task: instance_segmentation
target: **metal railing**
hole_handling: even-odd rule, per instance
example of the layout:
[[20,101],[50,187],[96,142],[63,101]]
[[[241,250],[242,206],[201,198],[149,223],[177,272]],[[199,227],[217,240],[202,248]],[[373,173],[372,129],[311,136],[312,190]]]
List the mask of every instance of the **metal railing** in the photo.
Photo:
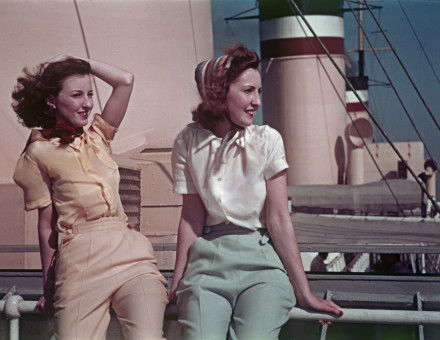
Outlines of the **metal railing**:
[[26,301],[19,295],[15,295],[15,287],[12,287],[6,295],[0,301],[0,313],[3,313],[5,317],[9,320],[9,340],[19,340],[19,320],[22,314],[40,314],[36,307],[38,301]]
[[[423,325],[440,325],[440,312],[432,311],[421,311],[420,308],[416,311],[408,310],[367,309],[347,308],[343,308],[344,316],[337,318],[326,314],[311,312],[295,307],[289,312],[289,318],[293,320],[310,321],[315,321],[319,320],[335,322],[350,323],[398,324],[415,325],[419,325],[419,339],[423,339]],[[9,321],[9,340],[19,340],[19,319],[24,314],[40,314],[36,307],[38,301],[26,301],[19,295],[15,294],[14,286],[0,301],[0,313],[4,315]],[[172,305],[167,311],[168,317],[176,314],[176,309]],[[321,339],[325,339],[326,333],[327,325],[323,325],[321,332]]]

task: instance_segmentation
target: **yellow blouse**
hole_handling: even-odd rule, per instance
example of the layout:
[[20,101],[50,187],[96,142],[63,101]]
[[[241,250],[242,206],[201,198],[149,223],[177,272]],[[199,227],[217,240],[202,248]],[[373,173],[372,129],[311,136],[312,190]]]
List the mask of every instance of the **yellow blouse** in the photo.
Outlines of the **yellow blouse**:
[[68,145],[61,144],[58,138],[45,139],[38,130],[32,130],[31,137],[31,142],[18,160],[14,174],[14,181],[24,190],[25,209],[30,210],[54,204],[58,217],[58,231],[63,232],[82,222],[97,219],[103,217],[120,217],[126,220],[119,194],[119,173],[117,165],[110,156],[109,144],[117,129],[105,122],[100,115],[95,115],[90,128]]

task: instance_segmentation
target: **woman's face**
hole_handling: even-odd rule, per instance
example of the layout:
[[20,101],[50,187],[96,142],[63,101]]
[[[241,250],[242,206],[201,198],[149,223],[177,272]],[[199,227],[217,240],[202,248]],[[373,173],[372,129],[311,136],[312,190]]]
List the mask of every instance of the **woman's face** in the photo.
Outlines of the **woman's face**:
[[252,124],[253,117],[255,116],[257,110],[261,105],[260,95],[261,89],[261,77],[259,71],[252,68],[248,68],[239,75],[230,85],[226,98],[226,105],[230,120],[235,124],[242,127],[246,127]]
[[70,76],[64,79],[61,90],[58,95],[48,100],[48,104],[54,107],[57,122],[61,122],[63,121],[69,123],[75,127],[84,127],[88,122],[88,118],[93,106],[93,91],[90,76],[88,75],[78,75],[80,74]]

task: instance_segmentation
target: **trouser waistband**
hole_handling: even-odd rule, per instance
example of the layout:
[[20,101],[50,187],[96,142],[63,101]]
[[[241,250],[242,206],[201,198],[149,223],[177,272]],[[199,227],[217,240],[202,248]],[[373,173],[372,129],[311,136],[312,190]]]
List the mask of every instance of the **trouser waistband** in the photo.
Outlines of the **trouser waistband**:
[[203,236],[208,235],[214,235],[218,236],[229,235],[248,235],[257,233],[261,235],[260,243],[263,244],[267,243],[270,239],[269,234],[267,228],[261,228],[254,230],[236,225],[231,223],[223,223],[215,225],[209,226],[205,226],[203,230]]
[[117,229],[123,227],[128,227],[127,221],[120,217],[105,217],[90,221],[85,221],[72,226],[72,228],[66,231],[65,234],[75,234],[84,233],[92,231],[104,230]]

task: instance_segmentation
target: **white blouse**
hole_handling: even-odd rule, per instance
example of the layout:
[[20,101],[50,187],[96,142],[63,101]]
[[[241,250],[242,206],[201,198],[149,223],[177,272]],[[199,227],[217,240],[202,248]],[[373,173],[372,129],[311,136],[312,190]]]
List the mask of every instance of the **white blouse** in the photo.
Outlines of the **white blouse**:
[[237,132],[230,138],[221,139],[208,130],[203,128],[199,123],[190,123],[178,135],[175,140],[172,155],[172,163],[174,182],[174,192],[182,194],[189,194],[198,193],[202,200],[207,211],[206,225],[210,226],[222,223],[232,223],[236,225],[254,230],[265,227],[265,220],[264,209],[266,194],[266,181],[288,167],[285,157],[284,147],[281,135],[274,129],[266,125],[261,126],[253,125]]

